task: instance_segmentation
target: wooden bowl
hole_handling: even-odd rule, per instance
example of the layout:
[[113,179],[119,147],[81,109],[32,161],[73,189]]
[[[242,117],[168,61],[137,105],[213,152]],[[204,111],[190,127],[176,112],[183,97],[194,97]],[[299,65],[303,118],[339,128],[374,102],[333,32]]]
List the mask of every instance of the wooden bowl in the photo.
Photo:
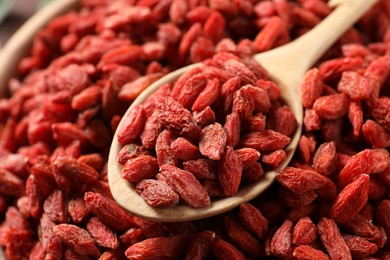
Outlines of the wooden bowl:
[[28,55],[31,48],[32,41],[37,32],[55,17],[67,12],[78,7],[78,0],[56,0],[46,6],[34,15],[25,23],[19,28],[0,50],[0,96],[5,96],[7,92],[7,86],[10,78],[17,76],[17,71],[18,65],[22,58]]

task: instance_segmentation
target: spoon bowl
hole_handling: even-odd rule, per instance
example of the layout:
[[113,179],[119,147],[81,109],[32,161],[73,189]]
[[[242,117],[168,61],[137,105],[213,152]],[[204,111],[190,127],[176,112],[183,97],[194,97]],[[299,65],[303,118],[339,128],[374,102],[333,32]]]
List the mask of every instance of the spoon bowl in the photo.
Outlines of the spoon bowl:
[[[286,153],[286,158],[279,167],[271,171],[267,171],[261,179],[240,188],[238,192],[230,197],[223,197],[219,199],[213,199],[210,206],[198,209],[185,205],[179,205],[174,207],[158,208],[153,207],[146,203],[143,198],[136,193],[135,186],[122,177],[122,167],[117,161],[118,153],[122,147],[118,141],[116,133],[114,136],[109,156],[108,173],[109,185],[113,196],[117,203],[134,215],[154,221],[171,222],[187,221],[206,218],[225,212],[256,197],[267,189],[273,182],[277,173],[288,165],[295,151],[301,136],[302,127],[303,111],[299,90],[300,83],[304,74],[343,33],[359,19],[377,0],[341,0],[329,2],[338,5],[333,12],[314,28],[306,34],[290,43],[276,49],[255,55],[254,59],[260,63],[268,72],[271,80],[275,82],[280,88],[283,100],[296,117],[298,125],[288,146],[284,149]],[[126,113],[124,118],[134,106],[141,104],[161,86],[165,84],[174,82],[178,77],[199,64],[194,64],[175,71],[163,77],[151,85],[134,101]],[[122,121],[117,128],[120,129]]]

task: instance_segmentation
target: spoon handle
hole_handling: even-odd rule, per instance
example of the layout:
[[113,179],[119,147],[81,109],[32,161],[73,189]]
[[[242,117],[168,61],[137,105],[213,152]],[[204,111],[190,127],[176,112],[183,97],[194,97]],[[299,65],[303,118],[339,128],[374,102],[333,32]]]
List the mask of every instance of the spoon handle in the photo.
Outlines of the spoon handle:
[[[307,69],[309,69],[338,38],[349,28],[371,7],[379,0],[339,0],[333,2],[337,4],[336,9],[331,13],[319,24],[302,36],[298,38],[289,44],[283,46],[276,49],[255,55],[255,59],[262,64],[264,64],[266,69],[269,71],[271,76],[275,76],[281,73],[292,73],[286,76],[299,79]],[[280,62],[275,62],[275,59],[280,59]]]

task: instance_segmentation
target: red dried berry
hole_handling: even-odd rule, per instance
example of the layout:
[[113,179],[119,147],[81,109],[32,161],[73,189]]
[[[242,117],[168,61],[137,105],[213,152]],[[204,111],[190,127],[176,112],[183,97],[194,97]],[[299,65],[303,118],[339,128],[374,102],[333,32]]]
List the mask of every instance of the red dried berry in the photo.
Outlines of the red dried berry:
[[124,145],[130,143],[136,139],[139,135],[143,128],[145,123],[146,117],[145,113],[142,106],[134,106],[129,112],[123,119],[120,127],[118,130],[117,134],[118,140],[121,145]]
[[319,146],[314,156],[312,165],[313,169],[322,174],[328,176],[332,174],[336,171],[337,167],[337,159],[338,159],[336,151],[336,146],[335,142],[325,142]]
[[54,227],[53,230],[54,234],[65,244],[70,247],[74,251],[82,255],[89,255],[97,257],[101,255],[94,241],[87,231],[77,226],[69,224],[61,224]]
[[286,158],[286,152],[283,150],[278,150],[274,152],[271,152],[273,153],[263,155],[261,161],[268,166],[272,168],[277,168]]
[[335,94],[331,95],[323,96],[317,99],[316,100],[313,105],[313,108],[321,118],[328,120],[336,120],[342,117],[348,112],[349,102],[348,97],[343,93],[339,94]]
[[96,215],[101,220],[110,227],[116,230],[127,230],[130,228],[135,226],[134,217],[128,213],[111,199],[106,197],[99,193],[89,192],[84,193],[84,198],[86,205],[87,209]]
[[232,112],[232,113],[226,116],[225,124],[224,124],[223,128],[226,134],[226,145],[233,147],[234,147],[238,144],[240,140],[241,126],[241,121],[238,113],[236,112]]
[[170,237],[163,237],[149,238],[137,243],[132,245],[126,250],[125,254],[127,258],[132,259],[166,259],[178,259],[183,256],[186,246],[188,242],[188,236],[183,234]]
[[228,260],[230,259],[243,260],[246,258],[245,257],[238,249],[228,242],[224,240],[220,239],[219,239],[213,244],[213,248],[212,246],[214,256],[221,260]]
[[294,228],[293,235],[292,243],[295,245],[308,245],[314,241],[317,237],[317,230],[316,226],[309,217],[302,217],[296,224]]
[[279,172],[276,177],[280,184],[286,188],[298,194],[301,194],[308,191],[312,191],[322,187],[327,184],[327,178],[316,172],[311,170],[305,170],[291,167],[287,167],[287,168]]
[[205,189],[201,185],[197,179],[189,172],[180,169],[174,166],[170,165],[164,165],[160,167],[160,172],[164,177],[169,186],[171,186],[173,190],[179,194],[181,198],[191,206],[195,208],[201,208],[206,207],[210,205],[210,199]]
[[262,130],[264,131],[253,132],[242,136],[240,143],[241,146],[254,148],[260,152],[270,152],[283,149],[290,141],[290,138],[284,135],[279,133],[272,130]]
[[322,260],[330,260],[329,256],[323,252],[312,247],[308,245],[300,245],[294,249],[293,256],[300,260],[309,260],[313,259]]
[[119,246],[119,242],[115,233],[96,217],[92,217],[94,218],[89,219],[86,226],[86,229],[91,236],[93,237],[97,244],[103,247],[114,249],[118,247]]
[[223,191],[225,195],[231,195],[235,194],[238,190],[241,180],[242,173],[243,167],[242,162],[237,152],[233,150],[230,146],[227,146],[224,151],[218,163],[218,174],[220,183]]
[[335,220],[336,222],[343,223],[347,222],[361,210],[367,201],[368,197],[368,194],[370,178],[367,174],[362,174],[355,180],[344,188],[340,193],[331,207],[329,211],[329,216]]
[[145,155],[130,159],[129,159],[124,166],[122,170],[122,177],[127,180],[133,183],[146,179],[153,177],[158,172],[159,168],[158,160],[154,157],[149,155]]
[[215,78],[213,79],[207,83],[206,87],[201,91],[199,95],[194,102],[192,106],[192,110],[195,111],[200,111],[213,104],[216,99],[218,98],[220,90],[220,84],[219,79]]
[[75,179],[82,182],[87,183],[91,183],[97,180],[99,176],[99,174],[95,169],[88,165],[83,163],[79,162],[75,159],[67,157],[58,157],[53,163],[53,165],[61,175],[66,176],[64,177]]
[[271,243],[271,248],[270,248],[273,255],[284,258],[289,257],[291,257],[293,253],[292,241],[293,231],[293,224],[290,220],[286,220],[275,233],[272,238]]
[[373,254],[378,250],[377,245],[373,243],[368,241],[365,239],[358,236],[348,235],[344,235],[343,238],[345,241],[350,251],[352,256],[356,258],[365,257],[369,256]]
[[372,86],[367,79],[360,75],[356,72],[352,71],[346,71],[342,73],[342,75],[341,79],[339,82],[337,86],[337,90],[343,93],[347,94],[352,101],[359,101],[367,99],[371,93],[372,89]]
[[194,235],[188,247],[185,257],[186,260],[201,259],[202,259],[208,256],[211,250],[212,245],[214,241],[216,235],[214,232],[206,230]]
[[215,160],[219,160],[223,152],[226,145],[227,137],[225,132],[222,126],[218,122],[208,126],[202,129],[201,135],[199,143],[199,149],[202,155],[210,159]]
[[179,200],[179,195],[173,191],[171,187],[162,181],[150,179],[146,179],[136,184],[136,192],[150,205],[154,207],[167,206],[173,206],[178,204]]
[[352,257],[348,247],[341,235],[336,223],[331,219],[326,218],[322,218],[317,225],[319,235],[322,242],[327,251],[332,259],[352,259]]
[[182,137],[180,137],[176,139],[171,143],[171,148],[177,158],[184,161],[191,160],[193,160],[199,158],[200,156],[199,148],[193,144],[188,140]]
[[166,128],[178,131],[182,134],[190,138],[195,138],[199,136],[200,130],[190,112],[186,109],[178,102],[172,98],[159,96],[155,98],[157,114],[160,121]]
[[207,159],[200,158],[202,159],[192,160],[190,160],[183,162],[183,169],[187,171],[192,173],[196,178],[201,180],[205,179],[210,180],[215,180],[217,177],[216,173],[217,167],[217,163],[211,160]]
[[178,162],[173,150],[172,151],[171,145],[173,138],[172,133],[168,130],[163,130],[159,135],[156,142],[156,147],[155,147],[158,163],[160,167],[165,164],[176,165],[178,164]]
[[237,149],[236,151],[242,162],[243,168],[245,169],[249,167],[253,164],[258,161],[260,157],[260,153],[255,149],[251,148],[240,148],[242,149]]
[[263,215],[260,211],[260,210],[248,203],[245,203],[240,205],[239,210],[239,218],[242,224],[250,231],[260,240],[264,239],[268,231],[268,227],[269,223],[268,221]]
[[263,248],[259,241],[255,238],[236,220],[231,216],[225,216],[224,220],[226,231],[229,238],[237,247],[248,254],[253,257],[260,257],[263,253]]

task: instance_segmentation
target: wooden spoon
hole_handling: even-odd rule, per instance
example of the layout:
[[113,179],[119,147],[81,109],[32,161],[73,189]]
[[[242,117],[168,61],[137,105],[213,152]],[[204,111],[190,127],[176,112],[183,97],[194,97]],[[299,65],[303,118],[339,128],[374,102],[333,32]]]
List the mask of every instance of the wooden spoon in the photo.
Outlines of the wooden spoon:
[[[270,51],[253,56],[269,73],[271,79],[279,85],[283,98],[294,114],[298,121],[298,126],[295,133],[286,149],[287,158],[277,169],[265,173],[263,179],[240,188],[234,196],[212,200],[211,205],[206,208],[196,209],[186,205],[179,205],[174,207],[160,208],[150,207],[135,191],[135,185],[122,178],[122,167],[117,161],[118,153],[122,147],[119,143],[115,134],[109,155],[108,174],[109,185],[114,199],[124,208],[134,215],[151,220],[167,222],[173,222],[186,221],[210,217],[227,211],[254,198],[267,189],[273,182],[277,172],[285,168],[290,161],[294,153],[301,135],[303,112],[299,89],[300,83],[304,74],[342,34],[358,20],[378,0],[343,0],[330,2],[339,6],[318,25],[301,37],[288,44]],[[161,86],[174,81],[182,74],[199,64],[194,64],[168,74],[150,86],[134,101],[128,111],[134,106],[142,103]]]

